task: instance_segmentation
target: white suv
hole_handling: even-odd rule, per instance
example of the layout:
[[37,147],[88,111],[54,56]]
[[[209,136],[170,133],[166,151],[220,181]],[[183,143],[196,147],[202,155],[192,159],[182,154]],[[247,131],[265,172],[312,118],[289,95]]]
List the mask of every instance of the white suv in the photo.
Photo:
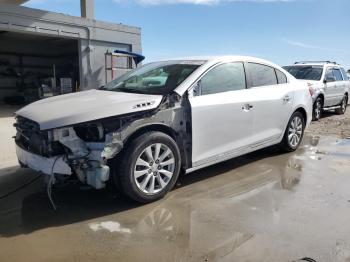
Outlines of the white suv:
[[334,62],[326,61],[315,61],[317,62],[308,61],[306,62],[296,62],[294,65],[282,67],[295,77],[300,80],[307,82],[313,93],[313,120],[320,120],[323,110],[335,110],[337,114],[344,114],[347,106],[350,86],[350,81],[344,68]]
[[287,151],[293,151],[297,149],[303,137],[305,127],[310,123],[312,116],[312,100],[307,84],[299,81],[283,69],[272,63],[257,58],[232,56],[228,57],[202,58],[156,62],[141,67],[111,82],[101,89],[49,98],[29,105],[17,112],[16,134],[17,155],[21,164],[51,176],[61,174],[69,176],[74,174],[80,181],[98,189],[103,188],[109,180],[130,198],[144,203],[156,200],[164,196],[175,184],[181,170],[188,173],[201,168],[266,147],[277,144]]

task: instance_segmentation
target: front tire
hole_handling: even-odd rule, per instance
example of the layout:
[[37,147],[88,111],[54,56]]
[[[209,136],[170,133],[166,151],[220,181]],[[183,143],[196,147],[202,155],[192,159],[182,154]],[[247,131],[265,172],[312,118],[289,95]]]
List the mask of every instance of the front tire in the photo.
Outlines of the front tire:
[[349,98],[345,95],[342,100],[340,107],[341,108],[336,109],[336,114],[341,115],[345,114],[347,107],[348,99]]
[[315,102],[313,106],[313,119],[314,121],[318,121],[321,117],[322,115],[323,105],[323,101],[321,97],[318,97]]
[[289,121],[285,132],[284,136],[280,145],[283,150],[287,152],[292,152],[296,150],[299,146],[302,140],[304,133],[306,120],[301,112],[297,111],[295,112],[294,112]]
[[149,203],[161,199],[172,189],[176,182],[180,172],[181,162],[180,151],[175,141],[169,136],[161,132],[148,132],[134,139],[128,146],[121,157],[121,161],[117,165],[116,171],[113,175],[119,177],[114,177],[114,182],[119,180],[124,194],[133,200],[142,203]]

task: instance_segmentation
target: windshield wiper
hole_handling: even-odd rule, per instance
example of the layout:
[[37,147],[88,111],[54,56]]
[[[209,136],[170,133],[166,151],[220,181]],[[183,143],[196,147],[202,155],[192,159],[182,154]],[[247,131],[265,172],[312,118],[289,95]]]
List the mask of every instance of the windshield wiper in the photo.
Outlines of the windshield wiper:
[[131,93],[142,93],[142,92],[141,90],[129,88],[121,87],[122,88],[118,88],[110,91],[117,91]]

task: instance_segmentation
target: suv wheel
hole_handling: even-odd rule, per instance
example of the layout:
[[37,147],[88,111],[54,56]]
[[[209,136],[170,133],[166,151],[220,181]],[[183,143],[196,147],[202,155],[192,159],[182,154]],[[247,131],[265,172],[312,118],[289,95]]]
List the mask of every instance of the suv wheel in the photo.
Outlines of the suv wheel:
[[345,114],[347,106],[348,100],[348,96],[347,98],[346,94],[342,100],[340,107],[337,110],[336,108],[336,113],[340,115]]
[[315,102],[313,106],[313,119],[314,121],[318,121],[321,117],[323,108],[323,101],[321,97],[318,97]]
[[304,134],[305,124],[305,120],[302,113],[298,111],[292,115],[289,121],[282,141],[280,146],[284,151],[291,152],[295,151],[299,146],[302,140]]
[[138,202],[145,203],[152,202],[162,198],[172,189],[179,175],[181,163],[180,152],[176,143],[171,137],[161,132],[149,132],[140,136],[131,142],[122,155],[121,160],[117,165],[116,171],[113,175],[119,177],[114,177],[114,181],[119,181],[123,192],[130,198]]

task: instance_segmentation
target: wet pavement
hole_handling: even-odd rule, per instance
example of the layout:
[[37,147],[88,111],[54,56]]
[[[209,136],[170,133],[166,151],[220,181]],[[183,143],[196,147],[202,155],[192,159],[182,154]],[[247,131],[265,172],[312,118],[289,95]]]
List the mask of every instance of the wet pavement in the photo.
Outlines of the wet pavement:
[[54,189],[53,197],[59,208],[54,212],[44,191],[42,179],[33,171],[11,167],[0,170],[0,197],[13,191],[21,185],[30,184],[0,200],[0,261],[159,261],[295,261],[304,257],[312,258],[318,261],[350,261],[350,140],[343,140],[332,137],[306,137],[301,148],[295,153],[281,154],[275,149],[271,148],[231,160],[181,177],[177,186],[166,198],[155,203],[141,206],[115,196],[108,190],[96,191],[77,185]]

